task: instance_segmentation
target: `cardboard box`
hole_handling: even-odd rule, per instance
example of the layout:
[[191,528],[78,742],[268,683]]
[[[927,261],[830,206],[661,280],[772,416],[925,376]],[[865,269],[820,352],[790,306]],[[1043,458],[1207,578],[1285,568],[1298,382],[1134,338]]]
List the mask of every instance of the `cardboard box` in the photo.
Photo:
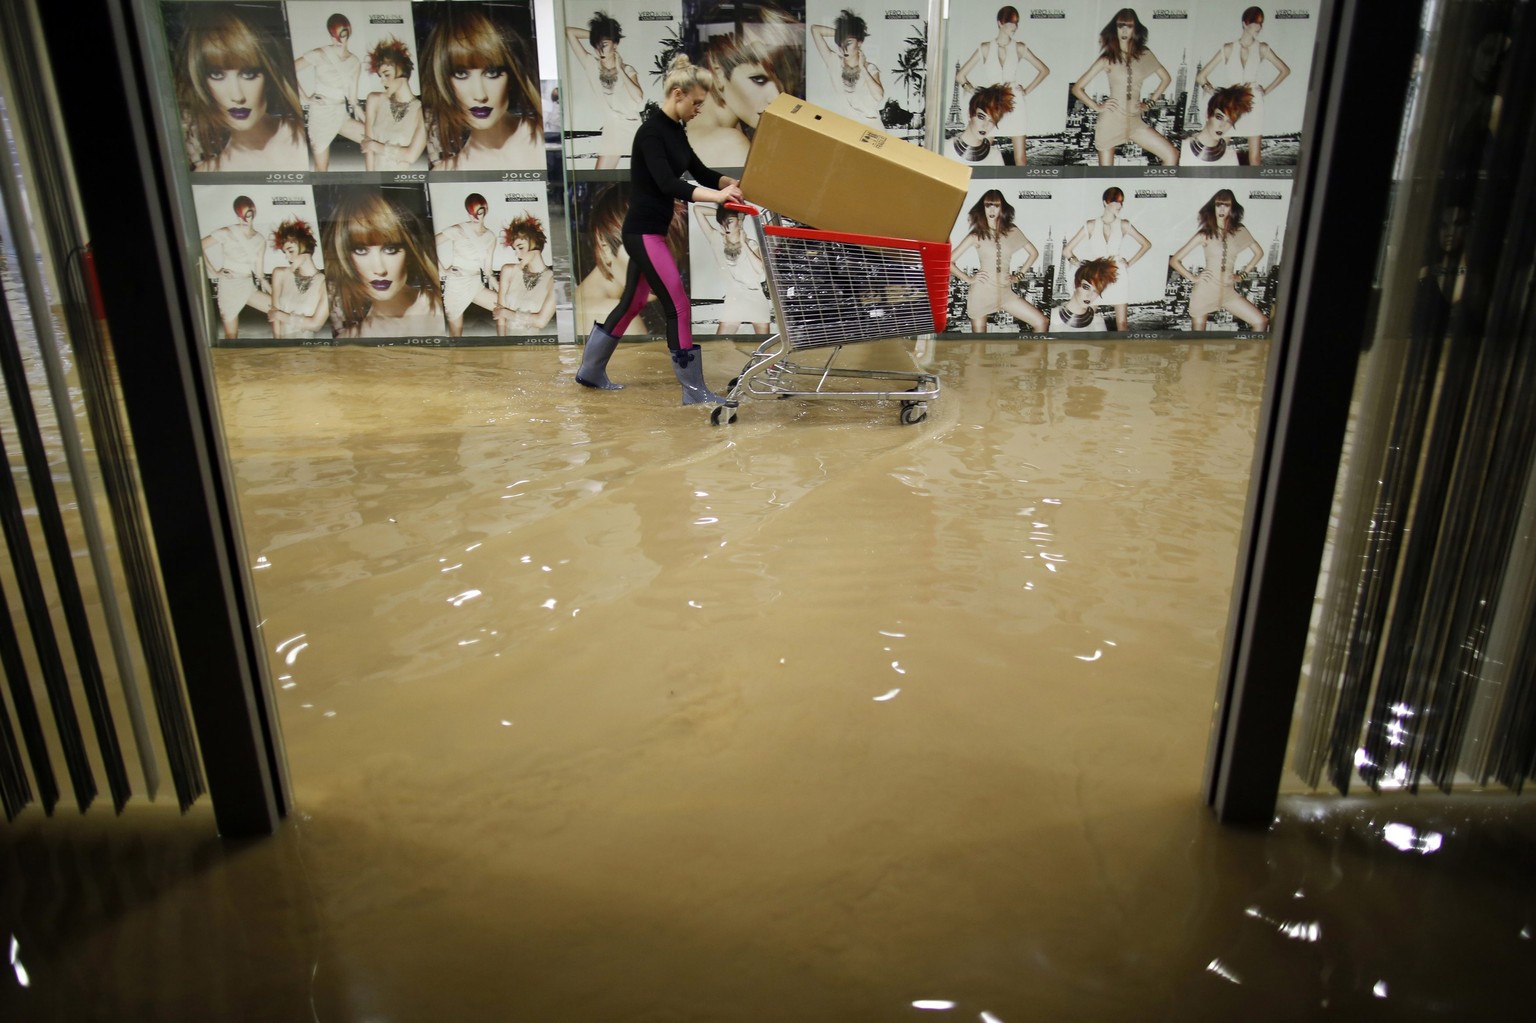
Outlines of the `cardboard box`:
[[742,188],[748,201],[820,230],[867,234],[947,243],[966,197],[972,168],[792,96],[779,95],[762,114],[743,173]]

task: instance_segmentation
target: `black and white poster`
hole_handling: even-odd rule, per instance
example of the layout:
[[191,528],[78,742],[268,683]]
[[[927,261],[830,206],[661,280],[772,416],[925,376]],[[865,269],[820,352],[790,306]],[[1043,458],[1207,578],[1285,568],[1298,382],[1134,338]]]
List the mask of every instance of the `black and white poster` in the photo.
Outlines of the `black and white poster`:
[[928,50],[928,8],[926,4],[876,4],[861,0],[806,0],[806,99],[829,110],[920,145],[924,139]]
[[639,5],[614,3],[609,0],[570,0],[565,6],[566,26],[561,55],[568,73],[569,91],[565,129],[571,166],[580,169],[612,169],[629,167],[634,133],[651,110],[663,100],[662,86],[673,56],[682,50],[682,6],[675,0]]

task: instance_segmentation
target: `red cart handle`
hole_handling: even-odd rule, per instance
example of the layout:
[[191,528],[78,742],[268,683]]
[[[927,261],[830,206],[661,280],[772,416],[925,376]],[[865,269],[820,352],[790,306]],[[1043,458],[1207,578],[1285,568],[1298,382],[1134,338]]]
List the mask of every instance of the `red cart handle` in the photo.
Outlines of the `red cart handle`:
[[723,204],[726,209],[747,215],[756,216],[760,214],[761,210],[750,204],[742,202],[729,201]]

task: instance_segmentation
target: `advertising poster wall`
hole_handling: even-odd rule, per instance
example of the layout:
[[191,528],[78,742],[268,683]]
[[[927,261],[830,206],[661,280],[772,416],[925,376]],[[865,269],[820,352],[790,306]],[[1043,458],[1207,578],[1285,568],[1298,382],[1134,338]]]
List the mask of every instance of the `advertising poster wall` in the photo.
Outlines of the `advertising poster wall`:
[[[554,341],[554,294],[543,127],[531,0],[166,0],[158,7],[164,32],[164,106],[187,158],[196,237],[188,243],[207,285],[205,315],[209,343],[222,345],[526,343]],[[472,194],[484,198],[479,221],[466,208]]]
[[[1032,7],[952,0],[943,63],[947,101],[939,145],[944,155],[975,167],[968,201],[951,234],[958,262],[950,292],[950,337],[979,333],[1026,334],[1076,332],[1113,337],[1163,338],[1215,333],[1231,337],[1261,337],[1270,329],[1311,67],[1318,0],[1267,8],[1224,0],[1177,0],[1143,8],[1101,3]],[[1024,270],[1031,249],[971,220],[988,190],[1002,197],[1014,214],[1013,226],[1040,255]],[[971,299],[978,254],[992,262]],[[1221,218],[1213,220],[1215,196],[1224,193]],[[1014,264],[998,270],[999,246]]]

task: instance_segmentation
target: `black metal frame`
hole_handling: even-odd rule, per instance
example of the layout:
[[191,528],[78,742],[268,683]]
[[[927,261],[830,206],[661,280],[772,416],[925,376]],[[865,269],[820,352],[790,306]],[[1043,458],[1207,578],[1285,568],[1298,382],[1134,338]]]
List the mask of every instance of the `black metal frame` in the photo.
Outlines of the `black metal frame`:
[[[219,832],[227,838],[272,833],[289,808],[286,763],[258,631],[229,468],[225,460],[210,368],[198,344],[173,210],[177,187],[169,153],[156,143],[154,89],[129,0],[74,0],[66,4],[38,3],[44,38],[58,70],[53,84],[64,110],[92,111],[90,117],[64,118],[85,221],[88,225],[107,326],[118,348],[117,370],[139,461],[139,471]],[[67,70],[81,67],[96,69],[89,77]],[[116,76],[121,89],[101,87]]]
[[1364,278],[1387,232],[1393,173],[1423,13],[1423,0],[1340,0],[1323,8],[1311,90],[1319,99],[1309,113],[1303,136],[1307,140],[1293,204],[1305,217],[1292,223],[1286,251],[1300,254],[1280,288],[1268,378],[1233,591],[1205,778],[1206,800],[1223,823],[1266,825],[1274,815],[1360,351],[1374,320],[1375,291],[1340,280],[1340,263],[1351,258]]

